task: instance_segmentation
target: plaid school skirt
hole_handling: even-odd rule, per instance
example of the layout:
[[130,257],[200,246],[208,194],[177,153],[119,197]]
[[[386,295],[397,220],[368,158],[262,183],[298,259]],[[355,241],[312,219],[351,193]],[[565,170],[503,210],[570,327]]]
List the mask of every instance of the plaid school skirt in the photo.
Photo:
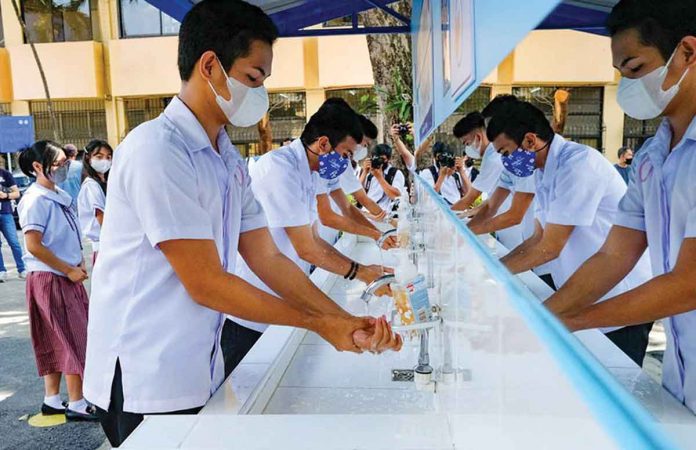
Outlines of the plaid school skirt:
[[70,375],[83,375],[85,361],[87,334],[88,306],[88,295],[82,283],[72,283],[69,279],[50,272],[29,272],[26,281],[26,297],[29,314],[32,342],[39,376],[58,372]]

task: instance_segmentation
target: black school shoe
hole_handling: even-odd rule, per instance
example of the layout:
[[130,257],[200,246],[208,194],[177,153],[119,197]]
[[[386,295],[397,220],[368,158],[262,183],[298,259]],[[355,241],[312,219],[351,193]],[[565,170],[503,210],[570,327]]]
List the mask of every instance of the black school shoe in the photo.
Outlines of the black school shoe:
[[66,413],[67,403],[63,402],[63,408],[54,408],[45,404],[46,403],[42,403],[41,409],[41,413],[46,416],[53,415],[62,415]]
[[100,420],[96,414],[96,409],[91,405],[87,407],[87,414],[74,411],[68,408],[65,409],[65,415],[68,421],[82,421],[95,422]]

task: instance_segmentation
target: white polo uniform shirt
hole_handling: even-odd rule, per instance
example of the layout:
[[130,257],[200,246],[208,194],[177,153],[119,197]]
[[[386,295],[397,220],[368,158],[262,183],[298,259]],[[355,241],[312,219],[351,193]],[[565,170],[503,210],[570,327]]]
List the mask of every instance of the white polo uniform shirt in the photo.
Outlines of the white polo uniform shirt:
[[[304,273],[309,274],[310,264],[299,257],[292,244],[285,230],[286,227],[311,226],[318,220],[316,202],[316,183],[310,167],[305,148],[298,138],[288,146],[277,149],[262,156],[251,169],[251,186],[256,197],[264,209],[269,230],[276,245],[283,254],[299,266]],[[278,296],[260,280],[246,264],[243,259],[239,257],[236,274],[254,286],[270,294]],[[234,321],[243,326],[262,333],[269,325],[229,317]]]
[[[57,257],[72,266],[78,266],[83,260],[81,241],[81,235],[77,215],[72,197],[65,191],[56,186],[56,191],[50,190],[34,182],[25,192],[20,201],[18,207],[19,222],[23,232],[36,231],[42,233],[42,244],[46,247]],[[27,251],[23,257],[28,272],[50,272],[65,278],[65,274],[54,269],[40,260]]]
[[[373,177],[370,179],[369,174],[366,180],[366,184],[368,179],[370,180],[368,189],[366,189],[368,197],[384,210],[389,211],[391,210],[391,206],[393,202],[385,192],[379,182]],[[406,187],[404,174],[401,170],[397,170],[393,180],[391,186],[397,189],[402,193],[405,192]],[[385,178],[392,166],[388,165],[383,171]]]
[[[670,151],[672,132],[668,121],[664,120],[654,137],[648,140],[636,155],[632,166],[628,190],[619,207],[615,224],[646,232],[654,277],[671,272],[675,266],[684,240],[696,238],[696,119],[694,119],[680,142]],[[663,384],[678,400],[686,405],[692,412],[696,413],[696,311],[691,311],[664,319],[668,344],[663,359]]]
[[[440,194],[451,206],[457,202],[462,198],[460,189],[453,175],[446,178],[442,185]],[[430,186],[434,187],[437,181],[433,176],[432,170],[429,167],[420,171],[419,174]],[[461,180],[461,174],[457,173],[460,178],[460,182],[463,184],[463,180]],[[438,170],[438,177],[439,175],[439,168]]]
[[[603,155],[593,148],[565,140],[561,135],[556,135],[551,143],[545,167],[536,170],[537,202],[536,217],[544,227],[548,224],[566,225],[575,227],[559,257],[549,263],[553,280],[560,289],[583,263],[597,252],[605,242],[619,209],[619,204],[626,191],[626,184],[613,166]],[[650,264],[646,252],[634,269],[601,300],[617,296],[646,282],[651,278]],[[605,333],[616,329],[603,329]]]
[[235,271],[239,234],[266,226],[262,208],[253,196],[245,163],[231,143],[223,128],[217,138],[219,153],[214,150],[205,131],[194,115],[179,98],[175,97],[159,117],[138,127],[130,133],[116,151],[108,183],[109,206],[106,210],[101,234],[99,262],[93,272],[89,315],[84,390],[86,399],[103,409],[108,410],[114,372],[117,358],[121,364],[125,412],[158,413],[201,407],[223,382],[224,366],[219,345],[223,314],[200,305],[191,298],[158,246],[162,242],[181,239],[211,240],[215,243],[222,267],[229,272]]
[[[501,158],[501,156],[495,149],[495,148],[491,142],[485,150],[482,160],[479,174],[473,183],[473,187],[484,194],[487,199],[491,195],[498,185],[501,173],[504,169]],[[507,208],[501,210],[504,211],[508,209],[509,204]]]
[[96,218],[96,210],[104,212],[106,205],[106,196],[102,188],[97,181],[87,176],[83,182],[77,200],[77,204],[80,224],[83,235],[91,241],[93,250],[98,252],[100,237],[101,227]]

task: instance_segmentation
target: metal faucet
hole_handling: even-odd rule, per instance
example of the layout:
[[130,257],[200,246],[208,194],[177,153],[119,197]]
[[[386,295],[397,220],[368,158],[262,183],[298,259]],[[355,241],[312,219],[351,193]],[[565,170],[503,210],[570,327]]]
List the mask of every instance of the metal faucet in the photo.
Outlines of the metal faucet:
[[382,247],[384,243],[389,237],[396,236],[397,234],[397,229],[395,228],[385,231],[377,241],[377,244],[379,248],[383,248]]
[[364,291],[361,296],[361,300],[366,303],[368,303],[374,295],[375,292],[381,288],[395,281],[395,276],[392,274],[386,274],[376,279],[366,287]]
[[418,360],[418,364],[415,370],[416,373],[424,375],[429,375],[433,373],[433,369],[430,365],[429,354],[429,329],[423,329],[420,334],[420,348]]

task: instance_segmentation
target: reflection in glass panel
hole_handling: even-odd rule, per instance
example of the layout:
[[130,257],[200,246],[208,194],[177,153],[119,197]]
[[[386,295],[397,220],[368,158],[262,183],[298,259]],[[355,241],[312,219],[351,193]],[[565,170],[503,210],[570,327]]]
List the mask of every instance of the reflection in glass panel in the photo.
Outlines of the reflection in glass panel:
[[22,2],[22,7],[24,18],[26,24],[28,37],[32,42],[39,43],[53,42],[53,30],[52,9],[44,1],[38,0],[26,0]]
[[74,41],[92,40],[92,18],[90,12],[90,0],[56,0],[52,1],[44,0],[25,0],[21,4],[29,38],[33,42],[40,43]]
[[180,22],[171,17],[166,14],[162,13],[162,35],[177,35],[179,32]]
[[62,22],[64,37],[64,41],[83,41],[92,39],[92,26],[90,14],[90,1],[86,0],[78,2],[68,0],[54,1],[58,9],[62,14]]
[[120,0],[120,13],[122,33],[123,36],[152,36],[161,34],[160,12],[157,8],[144,1],[134,2],[130,0]]

